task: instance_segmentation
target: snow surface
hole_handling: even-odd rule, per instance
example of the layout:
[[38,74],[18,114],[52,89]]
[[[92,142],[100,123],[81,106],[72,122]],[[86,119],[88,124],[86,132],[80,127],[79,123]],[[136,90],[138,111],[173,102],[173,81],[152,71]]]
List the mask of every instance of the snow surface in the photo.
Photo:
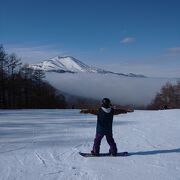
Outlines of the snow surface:
[[[10,180],[14,179],[21,180],[87,180],[116,180],[120,179],[125,180],[180,180],[180,110],[146,111],[136,111],[131,113],[115,116],[114,121],[114,135],[118,148],[119,152],[124,151],[128,151],[131,155],[127,157],[101,157],[85,158],[80,156],[77,152],[90,152],[92,145],[95,133],[96,117],[92,115],[81,115],[78,110],[0,110],[0,180]],[[104,138],[101,145],[101,152],[107,152],[109,148]]]

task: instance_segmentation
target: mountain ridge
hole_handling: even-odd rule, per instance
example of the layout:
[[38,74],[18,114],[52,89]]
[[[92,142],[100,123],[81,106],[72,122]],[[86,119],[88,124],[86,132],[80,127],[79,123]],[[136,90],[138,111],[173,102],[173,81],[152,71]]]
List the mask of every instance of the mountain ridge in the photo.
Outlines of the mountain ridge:
[[83,72],[89,73],[108,74],[112,74],[129,77],[138,77],[145,78],[146,76],[139,74],[130,73],[128,74],[114,72],[91,66],[90,66],[75,58],[71,56],[55,56],[55,57],[48,59],[36,64],[33,64],[29,65],[30,68],[35,69],[42,70],[48,72],[67,73],[85,73]]

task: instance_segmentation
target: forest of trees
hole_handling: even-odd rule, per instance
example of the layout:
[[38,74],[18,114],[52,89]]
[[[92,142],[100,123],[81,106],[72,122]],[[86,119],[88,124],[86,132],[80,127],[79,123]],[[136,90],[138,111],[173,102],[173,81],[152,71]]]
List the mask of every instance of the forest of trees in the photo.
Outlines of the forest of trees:
[[57,92],[55,88],[54,88],[49,84],[43,80],[45,77],[45,73],[41,70],[35,70],[31,69],[28,65],[23,65],[20,59],[14,54],[7,54],[4,49],[2,45],[0,45],[0,108],[3,109],[18,108],[16,109],[23,108],[66,108],[66,104],[65,97]]
[[162,87],[159,93],[158,92],[155,98],[151,104],[150,104],[148,108],[151,109],[169,109],[180,108],[180,81],[177,82],[177,83],[173,85],[173,84],[168,83]]
[[[69,98],[70,100],[67,101],[64,95],[60,94],[57,90],[45,81],[44,82],[45,75],[44,71],[40,70],[36,70],[32,69],[26,64],[23,65],[20,59],[14,54],[10,54],[6,53],[2,45],[0,45],[0,109],[4,109],[37,108],[89,108],[96,107],[100,106],[100,101],[86,98],[77,97],[73,96]],[[176,84],[172,84],[168,83],[164,86],[161,89],[152,102],[146,109],[161,109],[180,108],[180,80]],[[76,100],[72,101],[73,97]]]

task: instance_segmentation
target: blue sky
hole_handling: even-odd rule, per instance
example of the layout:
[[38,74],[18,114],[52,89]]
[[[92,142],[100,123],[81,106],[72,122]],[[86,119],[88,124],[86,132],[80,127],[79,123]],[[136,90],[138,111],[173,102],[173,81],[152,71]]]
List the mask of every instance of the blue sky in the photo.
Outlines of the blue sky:
[[180,0],[153,0],[149,1],[141,0],[53,0],[0,0],[1,5],[0,14],[0,41],[8,52],[14,52],[21,57],[24,62],[32,63],[40,61],[44,59],[58,55],[70,55],[90,65],[94,65],[119,72],[129,72],[145,74],[149,76],[180,77],[180,13],[179,9],[180,5]]

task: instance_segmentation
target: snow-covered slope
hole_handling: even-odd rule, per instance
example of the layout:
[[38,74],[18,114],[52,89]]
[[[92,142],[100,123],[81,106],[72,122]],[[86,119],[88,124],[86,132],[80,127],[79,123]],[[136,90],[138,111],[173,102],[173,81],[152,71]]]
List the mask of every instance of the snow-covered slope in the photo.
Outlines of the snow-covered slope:
[[70,56],[63,57],[57,56],[53,58],[51,58],[49,59],[39,63],[35,64],[31,64],[30,67],[34,69],[38,69],[43,70],[48,72],[52,72],[65,73],[65,72],[72,73],[85,72],[92,73],[96,73],[107,74],[107,73],[119,75],[123,76],[136,77],[146,77],[142,75],[137,75],[132,73],[126,74],[121,73],[117,73],[105,70],[87,65],[84,63]]
[[69,72],[73,73],[78,72],[97,72],[97,70],[85,64],[74,58],[69,56],[65,57],[56,56],[56,57],[49,59],[37,64],[35,64],[29,65],[33,68],[36,69],[40,69],[46,71],[64,72]]
[[[96,116],[87,114],[81,115],[78,110],[0,110],[0,180],[10,180],[14,179],[21,180],[50,180],[54,179],[61,180],[148,180],[179,180],[180,176],[180,135],[179,131],[180,123],[180,110],[148,111],[136,111],[131,113],[115,116],[114,121],[114,137],[116,141],[119,152],[124,151],[129,151],[130,156],[126,157],[105,157],[83,158],[78,153],[79,151],[86,152],[90,152],[94,140],[96,121]],[[101,152],[108,152],[109,148],[104,137],[101,146]]]

